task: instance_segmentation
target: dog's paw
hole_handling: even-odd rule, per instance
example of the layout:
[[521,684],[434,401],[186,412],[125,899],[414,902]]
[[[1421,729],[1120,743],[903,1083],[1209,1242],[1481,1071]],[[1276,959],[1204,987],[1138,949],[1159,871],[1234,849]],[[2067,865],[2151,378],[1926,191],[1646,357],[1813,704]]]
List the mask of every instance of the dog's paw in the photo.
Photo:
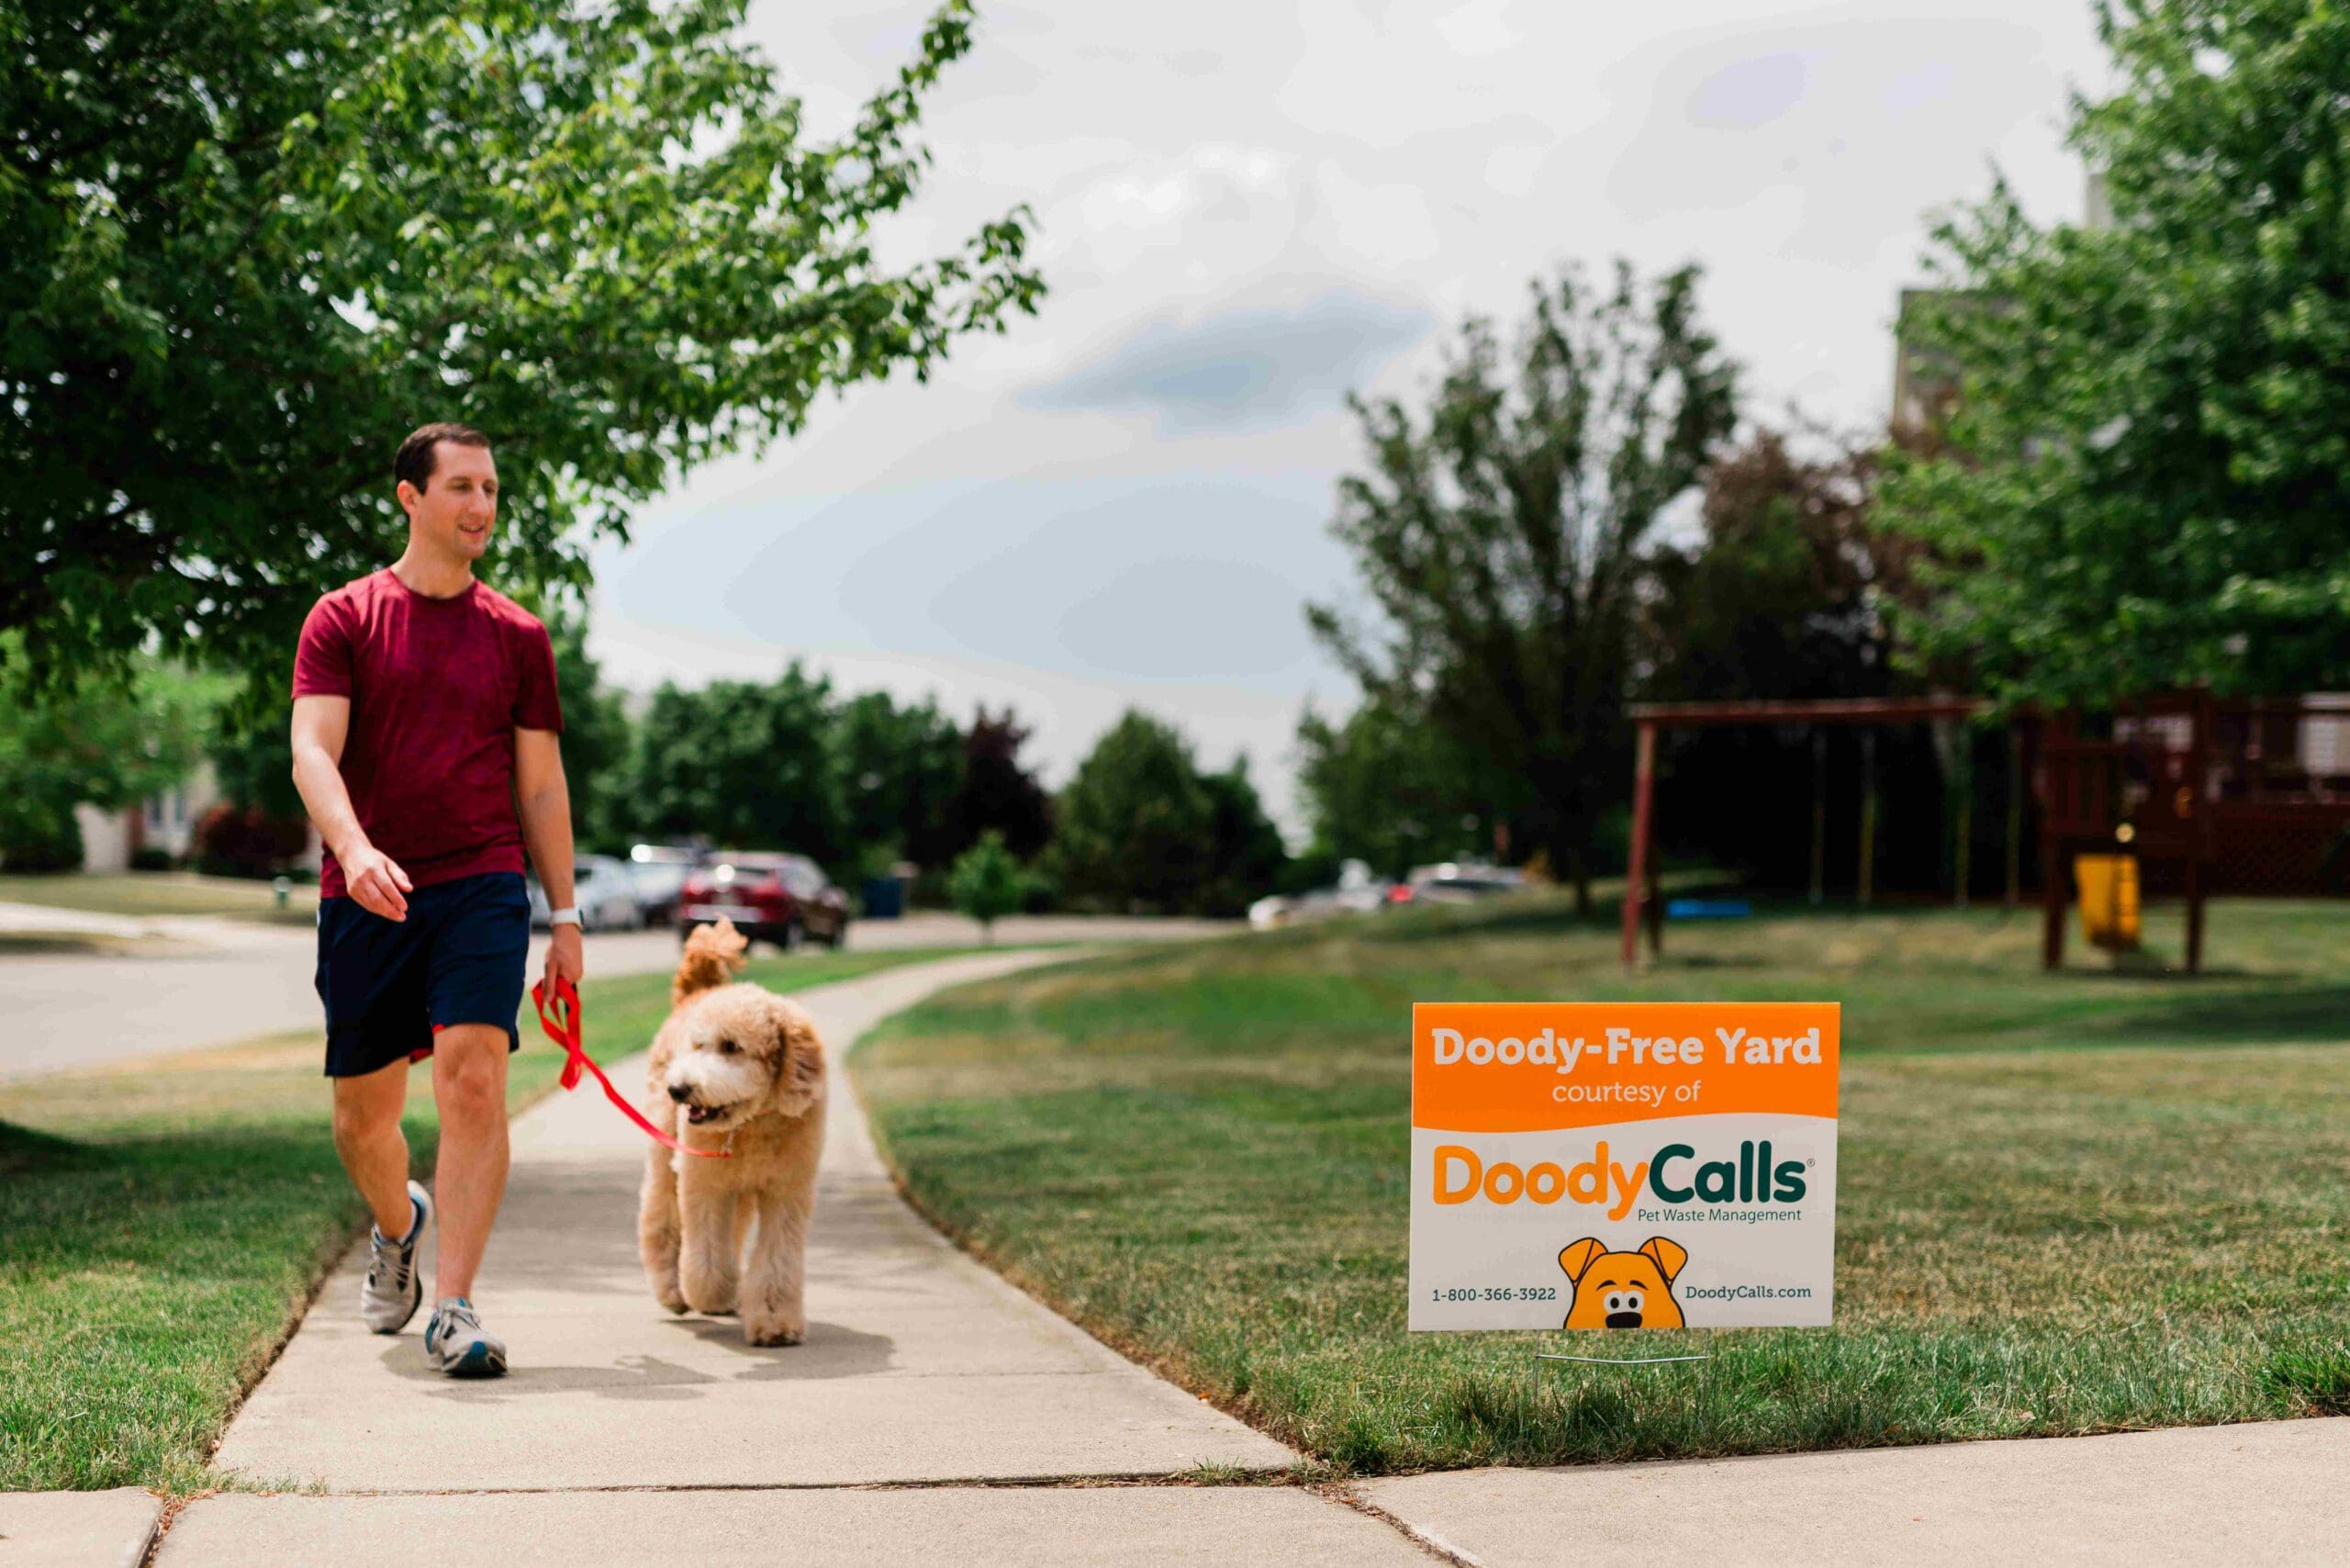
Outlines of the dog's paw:
[[681,1290],[673,1285],[656,1290],[656,1296],[662,1305],[672,1314],[681,1316],[691,1310]]
[[711,1316],[732,1315],[736,1311],[739,1295],[738,1282],[733,1278],[703,1276],[688,1271],[680,1279],[684,1296],[694,1311]]
[[754,1346],[789,1346],[800,1344],[805,1338],[805,1324],[765,1323],[745,1321],[745,1341]]

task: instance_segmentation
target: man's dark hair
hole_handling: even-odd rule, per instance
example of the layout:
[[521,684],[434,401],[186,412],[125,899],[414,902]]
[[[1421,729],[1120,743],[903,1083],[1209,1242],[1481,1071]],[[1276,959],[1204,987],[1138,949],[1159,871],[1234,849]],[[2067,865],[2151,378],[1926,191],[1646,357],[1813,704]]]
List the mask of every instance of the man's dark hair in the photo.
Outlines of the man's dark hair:
[[492,443],[483,432],[461,423],[437,422],[421,426],[408,436],[401,444],[395,458],[395,481],[411,484],[420,492],[426,489],[436,466],[436,445],[442,442],[487,450]]

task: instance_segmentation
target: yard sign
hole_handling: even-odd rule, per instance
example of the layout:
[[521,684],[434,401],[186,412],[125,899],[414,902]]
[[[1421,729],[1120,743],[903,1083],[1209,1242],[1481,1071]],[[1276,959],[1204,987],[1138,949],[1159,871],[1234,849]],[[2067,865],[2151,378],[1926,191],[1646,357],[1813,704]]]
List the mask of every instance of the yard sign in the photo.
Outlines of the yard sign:
[[1792,1326],[1829,1325],[1832,1318],[1840,1008],[1834,1003],[1460,1003],[1414,1006],[1410,1327],[1413,1330]]

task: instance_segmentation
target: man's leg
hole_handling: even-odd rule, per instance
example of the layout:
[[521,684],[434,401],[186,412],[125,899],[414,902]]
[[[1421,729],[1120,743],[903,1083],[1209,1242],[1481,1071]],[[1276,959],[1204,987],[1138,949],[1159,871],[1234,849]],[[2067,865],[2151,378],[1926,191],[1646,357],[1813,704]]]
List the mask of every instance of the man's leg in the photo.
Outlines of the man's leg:
[[415,1215],[408,1191],[409,1150],[401,1127],[409,1063],[401,1058],[372,1073],[333,1079],[333,1136],[342,1164],[373,1212],[377,1230],[395,1239],[408,1235]]
[[476,1274],[492,1228],[507,1179],[509,1155],[506,1105],[509,1044],[508,1031],[495,1025],[461,1023],[437,1034],[433,1062],[434,1090],[441,1126],[434,1198],[441,1226],[434,1300],[472,1296]]

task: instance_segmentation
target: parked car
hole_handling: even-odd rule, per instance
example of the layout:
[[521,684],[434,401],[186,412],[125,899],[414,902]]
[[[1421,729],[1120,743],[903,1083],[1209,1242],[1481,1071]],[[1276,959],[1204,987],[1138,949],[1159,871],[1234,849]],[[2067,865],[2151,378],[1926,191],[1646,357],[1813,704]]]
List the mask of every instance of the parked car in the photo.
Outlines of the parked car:
[[1288,896],[1273,895],[1252,903],[1248,915],[1253,929],[1273,929],[1292,924],[1341,914],[1371,913],[1382,907],[1393,884],[1371,875],[1368,864],[1356,858],[1344,861],[1338,884]]
[[[574,861],[574,903],[580,910],[583,931],[633,930],[645,924],[634,884],[624,862],[601,855],[578,855]],[[526,881],[533,928],[547,929],[551,909],[543,888],[533,873]]]
[[1489,897],[1521,890],[1525,885],[1523,875],[1516,869],[1478,864],[1449,862],[1414,868],[1403,882],[1393,887],[1385,895],[1389,906],[1414,904],[1470,904]]
[[627,864],[645,925],[670,926],[677,923],[683,888],[693,869],[703,863],[707,852],[689,846],[638,844],[632,847]]
[[813,861],[803,856],[778,852],[718,851],[688,875],[683,887],[678,922],[681,936],[724,917],[753,942],[765,941],[789,951],[806,940],[816,940],[836,948],[845,944],[850,922],[850,900]]
[[1297,900],[1279,894],[1266,896],[1255,902],[1248,907],[1248,917],[1251,928],[1260,930],[1276,929],[1290,923],[1293,917]]

